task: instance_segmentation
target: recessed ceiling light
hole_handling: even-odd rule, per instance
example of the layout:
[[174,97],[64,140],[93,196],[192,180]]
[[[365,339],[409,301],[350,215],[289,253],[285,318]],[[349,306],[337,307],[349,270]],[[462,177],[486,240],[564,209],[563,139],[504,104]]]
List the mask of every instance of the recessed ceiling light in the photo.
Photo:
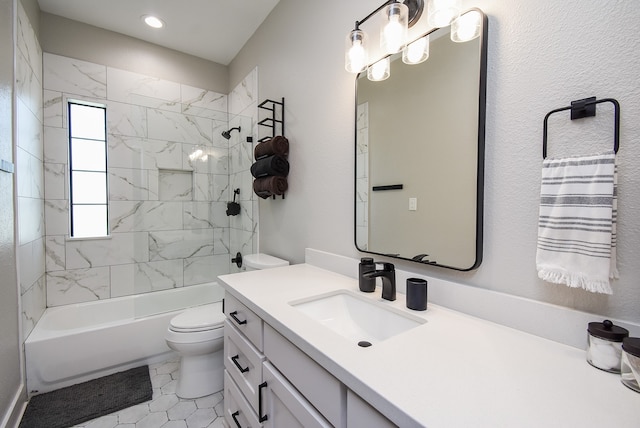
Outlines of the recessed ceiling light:
[[147,25],[153,28],[160,28],[164,27],[165,23],[159,18],[155,16],[151,15],[145,15],[140,18],[147,24]]

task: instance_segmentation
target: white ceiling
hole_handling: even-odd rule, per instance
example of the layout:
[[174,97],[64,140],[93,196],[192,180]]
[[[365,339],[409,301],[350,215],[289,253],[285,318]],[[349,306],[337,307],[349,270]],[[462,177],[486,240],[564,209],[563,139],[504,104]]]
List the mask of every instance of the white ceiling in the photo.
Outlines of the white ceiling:
[[[57,15],[130,36],[216,62],[227,66],[280,0],[38,0],[41,10],[45,12]],[[142,15],[153,14],[165,21],[166,25],[163,29],[154,29],[147,26],[140,20]]]

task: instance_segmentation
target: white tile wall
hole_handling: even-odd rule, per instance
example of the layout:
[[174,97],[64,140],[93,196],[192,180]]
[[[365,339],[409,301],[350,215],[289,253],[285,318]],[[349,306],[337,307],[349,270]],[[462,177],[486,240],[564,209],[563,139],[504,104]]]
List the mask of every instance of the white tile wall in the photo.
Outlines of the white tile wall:
[[107,73],[107,67],[105,66],[75,59],[71,60],[65,57],[44,52],[43,57],[43,69],[44,89],[53,90],[78,96],[84,96],[101,99],[106,99]]
[[67,304],[91,301],[109,298],[110,296],[109,267],[97,267],[99,268],[77,269],[60,271],[48,272],[46,276],[47,292],[47,306],[57,306]]
[[[230,222],[225,212],[229,194],[229,142],[220,136],[228,127],[228,96],[204,89],[51,54],[44,53],[43,119],[44,123],[44,169],[47,179],[45,215],[47,228],[45,265],[48,273],[48,304],[52,306],[178,287],[215,280],[217,275],[229,272]],[[68,98],[105,103],[107,107],[110,210],[110,239],[68,240],[67,141],[65,102]],[[188,156],[197,148],[206,148],[208,160],[191,161]],[[255,87],[256,77],[252,75],[250,87]],[[244,220],[252,230],[251,219]],[[249,165],[235,165],[248,170]],[[252,132],[249,120],[248,135]]]

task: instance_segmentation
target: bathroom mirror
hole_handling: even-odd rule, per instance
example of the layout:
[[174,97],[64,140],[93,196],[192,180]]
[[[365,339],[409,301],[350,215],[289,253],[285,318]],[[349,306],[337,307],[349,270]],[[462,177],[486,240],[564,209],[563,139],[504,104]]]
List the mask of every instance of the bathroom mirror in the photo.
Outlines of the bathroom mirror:
[[430,52],[427,61],[414,65],[404,64],[400,53],[391,57],[390,77],[383,81],[369,81],[365,70],[356,78],[356,142],[355,243],[359,251],[392,257],[464,271],[476,269],[482,261],[483,188],[487,17],[482,13],[482,29],[478,38],[462,43],[451,42],[449,26],[430,32]]

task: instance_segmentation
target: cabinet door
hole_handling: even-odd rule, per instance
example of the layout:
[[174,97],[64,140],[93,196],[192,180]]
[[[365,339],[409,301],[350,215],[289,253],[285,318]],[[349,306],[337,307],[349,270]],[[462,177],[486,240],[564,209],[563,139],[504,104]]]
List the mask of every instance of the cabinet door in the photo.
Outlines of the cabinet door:
[[264,352],[267,359],[307,400],[314,408],[318,410],[329,423],[338,428],[344,428],[345,424],[346,404],[346,388],[332,375],[266,323],[264,323]]
[[259,416],[265,428],[294,428],[298,427],[303,428],[311,428],[332,427],[283,376],[269,363],[265,361],[263,369],[264,382],[261,386],[260,392],[262,400],[260,400],[262,408],[259,409]]

